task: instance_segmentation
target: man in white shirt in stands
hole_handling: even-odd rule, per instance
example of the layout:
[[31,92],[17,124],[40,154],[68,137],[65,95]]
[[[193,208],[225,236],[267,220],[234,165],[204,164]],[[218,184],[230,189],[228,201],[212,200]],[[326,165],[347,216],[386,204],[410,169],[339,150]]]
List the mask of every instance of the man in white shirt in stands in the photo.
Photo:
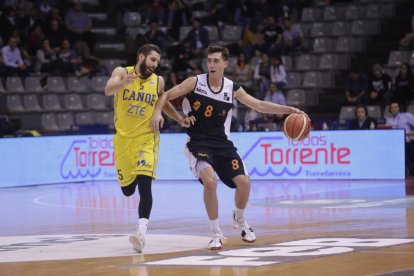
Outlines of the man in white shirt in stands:
[[5,68],[6,74],[7,75],[17,75],[15,74],[22,75],[22,76],[26,74],[26,70],[27,68],[23,60],[22,55],[20,50],[17,46],[17,42],[16,38],[12,37],[8,40],[8,45],[4,46],[1,50],[1,53]]

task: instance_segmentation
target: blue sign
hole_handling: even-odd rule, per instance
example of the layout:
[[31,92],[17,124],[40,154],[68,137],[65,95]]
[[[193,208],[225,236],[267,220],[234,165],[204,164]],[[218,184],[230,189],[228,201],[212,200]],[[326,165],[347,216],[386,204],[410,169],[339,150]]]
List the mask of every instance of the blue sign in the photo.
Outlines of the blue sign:
[[[313,131],[309,137],[302,141],[290,141],[280,132],[232,133],[232,138],[252,179],[404,179],[404,130],[369,130],[367,131]],[[0,139],[0,164],[2,179],[0,187],[68,182],[99,180],[116,180],[115,161],[113,148],[112,135],[91,135],[87,136],[67,136]],[[186,134],[162,134],[157,176],[161,180],[191,180],[195,179],[189,168],[183,153],[187,138]]]

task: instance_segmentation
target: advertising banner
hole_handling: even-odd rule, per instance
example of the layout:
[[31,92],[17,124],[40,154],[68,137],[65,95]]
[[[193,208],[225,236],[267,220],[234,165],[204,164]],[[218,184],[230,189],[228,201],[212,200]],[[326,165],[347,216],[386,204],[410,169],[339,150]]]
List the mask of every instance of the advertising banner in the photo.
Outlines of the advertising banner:
[[[299,142],[286,139],[281,132],[264,132],[232,133],[231,137],[235,144],[247,170],[252,179],[404,179],[404,130],[369,130],[367,131],[313,131],[309,137]],[[0,187],[40,184],[100,180],[116,180],[115,162],[113,148],[112,135],[87,135],[83,136],[60,136],[25,138],[10,138],[0,139],[0,168],[2,177]],[[159,180],[191,180],[195,179],[190,170],[183,153],[187,135],[182,134],[161,134],[161,144],[157,175]]]

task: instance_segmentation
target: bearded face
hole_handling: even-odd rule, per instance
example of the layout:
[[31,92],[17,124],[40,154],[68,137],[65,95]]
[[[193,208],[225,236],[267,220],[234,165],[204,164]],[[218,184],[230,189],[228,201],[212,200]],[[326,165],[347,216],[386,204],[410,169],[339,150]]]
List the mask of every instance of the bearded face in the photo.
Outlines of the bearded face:
[[138,66],[139,72],[142,78],[145,79],[149,77],[152,73],[154,73],[160,61],[160,56],[157,52],[153,51],[148,55],[146,56],[141,56],[142,60],[143,61],[138,61]]
[[140,73],[143,79],[145,79],[149,77],[153,72],[147,65],[147,57],[145,57],[145,58],[142,63],[141,63],[139,67]]

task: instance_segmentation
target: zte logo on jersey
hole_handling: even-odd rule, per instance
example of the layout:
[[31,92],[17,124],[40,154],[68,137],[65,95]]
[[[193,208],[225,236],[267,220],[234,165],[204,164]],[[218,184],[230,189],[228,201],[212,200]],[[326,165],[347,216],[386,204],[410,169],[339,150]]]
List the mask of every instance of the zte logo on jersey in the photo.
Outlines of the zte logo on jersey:
[[197,87],[195,90],[196,90],[196,92],[206,95],[207,95],[207,91],[206,91],[203,89]]
[[207,157],[208,159],[209,155],[206,153],[198,153],[197,155],[200,157]]

